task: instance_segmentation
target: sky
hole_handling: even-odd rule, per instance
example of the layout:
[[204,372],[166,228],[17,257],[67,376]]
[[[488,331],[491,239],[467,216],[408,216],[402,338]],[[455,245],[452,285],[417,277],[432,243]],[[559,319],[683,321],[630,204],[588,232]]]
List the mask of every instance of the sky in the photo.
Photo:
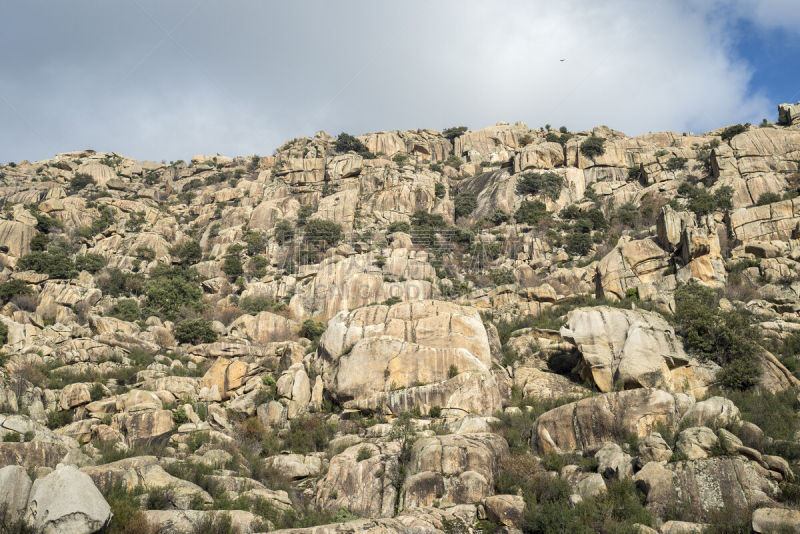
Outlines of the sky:
[[281,2],[265,0],[70,0],[0,0],[0,162],[48,159],[57,153],[90,148],[153,161],[187,159],[196,154],[267,155],[288,139],[324,130],[332,134],[427,128],[440,130],[457,124],[477,129],[500,122],[524,121],[530,127],[567,125],[573,132],[603,124],[631,135],[664,130],[702,132],[735,123],[776,120],[778,103],[800,100],[800,0],[563,0],[559,2],[534,0],[294,0]]

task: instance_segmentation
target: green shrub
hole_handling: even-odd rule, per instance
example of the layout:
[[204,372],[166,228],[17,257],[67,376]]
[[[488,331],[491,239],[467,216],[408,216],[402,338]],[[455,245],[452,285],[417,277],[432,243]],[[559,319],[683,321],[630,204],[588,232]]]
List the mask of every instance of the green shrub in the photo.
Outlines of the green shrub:
[[303,337],[312,341],[318,341],[325,330],[325,325],[312,319],[308,319],[303,322],[298,334],[301,337]]
[[368,153],[368,149],[362,142],[352,135],[342,132],[337,138],[334,144],[334,150],[338,153],[344,153],[352,151],[361,154]]
[[180,311],[187,307],[198,308],[202,295],[202,290],[196,281],[197,275],[194,270],[167,266],[163,264],[159,264],[150,270],[150,280],[143,286],[146,298],[146,305],[154,311],[171,320],[175,318]]
[[449,378],[453,378],[459,374],[459,372],[458,368],[455,364],[451,364],[449,368],[448,373]]
[[32,289],[23,280],[13,279],[0,284],[0,303],[5,303],[10,301],[14,296],[21,295],[29,295],[33,293]]
[[721,210],[729,210],[732,206],[731,200],[734,192],[732,188],[725,186],[720,187],[712,194],[707,189],[693,187],[687,183],[683,183],[678,191],[680,194],[688,197],[688,208],[699,216],[705,215],[714,211]]
[[553,132],[548,132],[545,137],[546,142],[553,142],[561,144],[563,147],[567,142],[567,141],[573,137],[573,135],[567,132],[563,132],[560,134]]
[[242,262],[239,256],[234,254],[229,254],[225,256],[221,269],[228,278],[229,280],[233,281],[244,274]]
[[69,411],[52,410],[46,413],[46,424],[49,429],[57,429],[72,423],[73,419],[73,414]]
[[173,332],[176,339],[181,343],[190,343],[194,344],[203,343],[211,343],[217,340],[217,334],[213,329],[209,321],[202,319],[192,319],[182,321],[176,325]]
[[388,306],[392,306],[401,302],[403,302],[401,298],[396,296],[392,296],[384,301],[383,304],[384,305]]
[[109,311],[109,315],[124,321],[133,322],[139,320],[141,317],[141,312],[138,303],[135,299],[121,299],[114,304]]
[[719,377],[725,386],[736,389],[745,389],[755,384],[760,374],[760,368],[757,363],[756,354],[762,350],[759,344],[762,337],[749,312],[738,308],[727,310],[722,310],[718,308],[719,296],[716,292],[697,283],[692,282],[678,288],[675,292],[676,311],[673,318],[676,323],[678,333],[683,337],[685,347],[691,352],[702,358],[711,359],[723,367]]
[[255,315],[263,311],[275,312],[285,308],[285,303],[277,303],[270,297],[263,295],[253,295],[251,296],[244,297],[239,301],[239,306],[246,314]]
[[517,210],[514,215],[516,222],[524,224],[535,225],[546,218],[548,215],[545,204],[542,202],[537,200],[535,201],[523,201]]
[[783,200],[783,196],[777,193],[767,192],[761,194],[758,199],[756,205],[760,206],[769,204]]
[[445,165],[449,166],[458,170],[463,164],[462,159],[454,154],[451,154],[444,162]]
[[437,181],[434,185],[434,193],[437,198],[444,198],[446,195],[447,190],[446,186],[442,183]]
[[590,233],[576,232],[572,232],[567,236],[565,246],[566,251],[571,255],[584,256],[591,250],[593,243]]
[[145,283],[143,275],[134,273],[125,272],[117,268],[105,269],[95,280],[98,288],[106,295],[117,297],[124,295],[139,294],[143,292]]
[[8,433],[3,436],[3,442],[21,442],[22,440],[22,435],[17,432],[13,431],[9,431]]
[[465,126],[457,126],[455,127],[451,127],[447,128],[442,131],[442,135],[449,140],[452,141],[457,137],[461,136],[469,129]]
[[265,257],[261,255],[256,255],[251,258],[249,269],[251,274],[256,277],[262,277],[266,275],[266,269],[269,264],[269,260]]
[[51,245],[47,252],[31,252],[21,257],[17,263],[17,271],[32,270],[42,274],[46,274],[50,277],[56,279],[72,279],[77,273],[75,265],[66,252],[62,247]]
[[342,229],[340,225],[332,221],[319,219],[314,219],[307,222],[304,229],[305,236],[307,240],[318,241],[327,246],[336,246],[342,237]]
[[492,271],[491,271],[489,275],[490,279],[494,285],[500,285],[511,284],[516,283],[516,279],[512,271],[505,269],[497,269]]
[[372,451],[369,447],[365,446],[363,446],[359,449],[356,460],[360,462],[364,460],[369,459],[372,457]]
[[267,244],[266,239],[258,232],[250,230],[244,233],[243,238],[246,245],[246,251],[249,256],[254,256],[265,252]]
[[604,142],[605,144],[605,139],[594,136],[590,136],[581,144],[580,149],[581,153],[586,156],[592,158],[605,154]]
[[86,253],[88,254],[75,256],[75,267],[80,271],[87,271],[93,274],[102,269],[106,266],[107,262],[104,256],[94,253]]
[[533,195],[542,194],[555,201],[560,195],[564,180],[560,175],[552,172],[546,172],[544,173],[524,173],[519,179],[516,186],[516,193],[522,195]]
[[295,235],[295,229],[291,222],[284,220],[279,220],[276,224],[274,232],[274,236],[277,242],[282,245],[294,239]]
[[1,346],[7,343],[8,339],[8,327],[4,322],[0,322],[0,346]]
[[389,224],[387,228],[387,233],[401,232],[405,233],[409,233],[411,230],[411,226],[408,222],[404,221],[396,221]]
[[76,173],[73,177],[70,182],[70,187],[73,191],[77,191],[82,189],[90,185],[94,185],[96,183],[94,179],[88,174],[84,173]]
[[194,240],[187,240],[172,248],[170,252],[178,261],[182,265],[193,265],[202,259],[202,250],[198,242]]
[[669,159],[665,164],[665,168],[670,171],[676,171],[686,168],[687,158],[681,157],[676,156]]
[[409,155],[402,153],[397,153],[391,158],[393,162],[394,162],[399,166],[401,167],[405,165],[409,159]]
[[154,534],[155,530],[148,524],[145,514],[141,511],[139,496],[141,493],[141,487],[138,487],[136,491],[129,491],[121,485],[116,485],[109,490],[105,497],[111,509],[112,514],[112,518],[110,523],[105,531],[109,534]]
[[733,125],[724,129],[720,135],[723,141],[728,141],[737,135],[746,131],[749,127],[751,123],[746,123],[744,124],[739,124]]
[[477,207],[477,198],[474,193],[464,192],[457,195],[454,202],[455,210],[455,217],[458,218],[470,215]]
[[436,405],[430,407],[428,415],[432,418],[437,418],[441,417],[442,409],[440,406]]
[[503,210],[499,209],[495,209],[494,211],[487,219],[491,225],[496,226],[503,224],[509,221],[511,217],[511,215]]

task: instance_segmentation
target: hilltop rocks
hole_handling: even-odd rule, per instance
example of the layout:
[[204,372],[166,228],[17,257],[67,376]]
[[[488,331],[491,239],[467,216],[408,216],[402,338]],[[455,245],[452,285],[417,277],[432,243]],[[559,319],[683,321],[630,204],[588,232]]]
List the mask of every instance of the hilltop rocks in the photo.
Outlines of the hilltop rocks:
[[673,329],[660,314],[639,310],[631,310],[600,306],[589,308],[578,308],[568,314],[566,325],[561,330],[562,337],[575,344],[582,357],[580,371],[581,377],[594,383],[601,392],[611,391],[616,384],[624,388],[651,387],[687,392],[697,389],[704,390],[708,383],[713,381],[713,375],[702,368],[692,365]]
[[783,125],[791,125],[800,124],[800,101],[796,104],[785,103],[778,106],[778,122]]
[[78,534],[87,534],[99,531],[111,520],[111,509],[88,475],[80,472],[76,467],[61,465],[47,476],[33,482],[28,503],[27,519],[37,531],[47,533],[66,532]]
[[[755,533],[762,534],[766,534],[778,532],[796,532],[800,531],[800,511],[796,510],[776,508],[761,508],[753,512],[752,523],[752,528]],[[797,111],[800,115],[800,110]]]
[[533,428],[532,437],[532,446],[542,454],[552,451],[568,451],[592,449],[606,442],[615,441],[621,436],[633,434],[643,437],[660,425],[669,428],[674,428],[680,418],[680,414],[686,410],[685,401],[676,399],[672,394],[656,389],[637,389],[627,391],[608,393],[564,405],[549,411],[540,416]]
[[[374,408],[382,399],[391,410],[407,410],[417,406],[426,411],[433,405],[489,415],[499,406],[499,394],[494,378],[489,372],[491,357],[488,337],[476,310],[445,302],[422,301],[384,306],[373,306],[339,314],[329,321],[328,328],[320,340],[325,388],[354,407]],[[404,395],[396,390],[411,390]]]

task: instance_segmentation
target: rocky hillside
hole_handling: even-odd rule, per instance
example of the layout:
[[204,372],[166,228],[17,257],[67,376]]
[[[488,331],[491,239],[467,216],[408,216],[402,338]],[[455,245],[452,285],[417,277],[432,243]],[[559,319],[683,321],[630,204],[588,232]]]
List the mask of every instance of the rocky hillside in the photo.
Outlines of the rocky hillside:
[[631,137],[603,126],[583,133],[502,123],[476,131],[459,128],[296,138],[265,157],[196,156],[189,162],[149,162],[88,150],[0,166],[0,530],[7,532],[211,533],[294,532],[311,533],[800,532],[800,513],[800,274],[800,104],[780,106],[778,123],[730,126],[700,135],[667,132]]

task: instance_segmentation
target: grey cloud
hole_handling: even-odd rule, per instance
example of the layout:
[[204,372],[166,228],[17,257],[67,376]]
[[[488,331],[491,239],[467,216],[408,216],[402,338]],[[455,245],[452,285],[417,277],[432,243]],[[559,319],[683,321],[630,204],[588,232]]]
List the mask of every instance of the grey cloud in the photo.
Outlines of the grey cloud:
[[667,129],[698,131],[775,114],[763,97],[747,93],[750,72],[732,57],[725,35],[725,21],[713,21],[708,11],[683,3],[651,3],[629,1],[536,3],[510,0],[482,2],[472,0],[303,2],[105,1],[78,0],[70,3],[35,1],[0,7],[0,15],[11,30],[0,35],[0,160],[43,159],[57,152],[85,148],[119,152],[142,159],[185,159],[196,153],[267,154],[286,139],[324,129],[331,133],[467,125],[476,129],[498,121],[525,120],[530,126],[564,124],[576,129],[604,123],[632,134]]

